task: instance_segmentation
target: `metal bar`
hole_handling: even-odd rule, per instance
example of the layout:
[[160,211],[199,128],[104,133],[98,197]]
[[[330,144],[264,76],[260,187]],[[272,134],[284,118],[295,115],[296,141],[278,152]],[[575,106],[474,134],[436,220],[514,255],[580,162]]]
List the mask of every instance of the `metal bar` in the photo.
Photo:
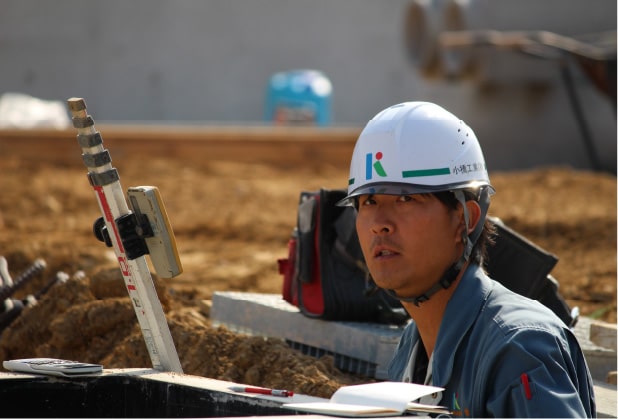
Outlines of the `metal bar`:
[[[13,295],[16,291],[22,287],[28,282],[32,280],[37,274],[44,270],[46,266],[46,262],[42,259],[36,259],[34,263],[25,271],[17,278],[11,283],[0,288],[0,302],[5,300]],[[11,277],[7,275],[9,279]]]
[[560,58],[555,52],[566,52],[574,55],[602,61],[616,56],[616,32],[600,33],[595,43],[589,40],[582,40],[546,31],[512,31],[480,30],[464,31],[445,31],[439,35],[439,44],[445,48],[460,48],[486,45],[501,48],[519,50],[523,52],[529,52],[535,55],[547,55],[553,58]]

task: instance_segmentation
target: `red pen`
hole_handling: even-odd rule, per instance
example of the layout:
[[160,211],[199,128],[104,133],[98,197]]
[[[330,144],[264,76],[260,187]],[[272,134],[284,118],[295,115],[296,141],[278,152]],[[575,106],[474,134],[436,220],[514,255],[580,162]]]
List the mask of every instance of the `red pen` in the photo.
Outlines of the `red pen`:
[[283,397],[291,397],[295,394],[292,391],[286,390],[271,389],[265,388],[245,386],[235,386],[228,388],[232,391],[237,392],[251,393]]

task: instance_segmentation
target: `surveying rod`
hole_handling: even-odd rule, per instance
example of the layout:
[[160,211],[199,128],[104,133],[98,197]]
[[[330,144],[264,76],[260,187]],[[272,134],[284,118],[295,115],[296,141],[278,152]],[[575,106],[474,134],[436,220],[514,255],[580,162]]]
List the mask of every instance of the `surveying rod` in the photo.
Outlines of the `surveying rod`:
[[115,252],[129,296],[132,302],[154,369],[164,371],[182,373],[182,367],[160,302],[145,258],[141,256],[133,258],[128,256],[116,221],[121,217],[131,213],[121,187],[117,170],[112,167],[110,153],[104,148],[101,135],[94,127],[94,121],[87,112],[85,100],[78,98],[70,98],[67,102],[72,115],[73,126],[78,130],[77,138],[83,152],[82,156],[88,171],[88,177],[98,201],[112,246]]

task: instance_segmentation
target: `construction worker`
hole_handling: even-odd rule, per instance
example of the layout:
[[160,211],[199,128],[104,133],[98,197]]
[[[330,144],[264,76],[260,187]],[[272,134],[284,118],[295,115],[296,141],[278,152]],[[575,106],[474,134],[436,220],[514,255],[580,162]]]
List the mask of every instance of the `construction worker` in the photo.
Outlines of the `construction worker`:
[[406,327],[389,368],[389,379],[444,387],[444,391],[419,402],[445,406],[456,416],[489,417],[594,417],[596,413],[592,380],[581,349],[572,331],[550,310],[538,302],[512,292],[487,276],[482,266],[486,246],[490,244],[493,230],[486,217],[493,188],[490,183],[483,154],[474,132],[463,122],[442,107],[426,102],[407,102],[390,107],[377,114],[366,126],[358,138],[351,161],[348,195],[339,205],[354,205],[357,209],[356,228],[367,265],[376,284],[401,301],[412,320]]

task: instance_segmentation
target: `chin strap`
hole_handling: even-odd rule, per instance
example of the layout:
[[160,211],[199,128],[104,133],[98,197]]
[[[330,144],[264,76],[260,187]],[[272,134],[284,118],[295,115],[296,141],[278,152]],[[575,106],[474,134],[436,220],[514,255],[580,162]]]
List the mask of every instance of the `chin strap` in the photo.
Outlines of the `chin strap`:
[[458,262],[452,265],[434,285],[422,295],[414,297],[403,297],[399,296],[392,290],[386,288],[385,292],[395,298],[401,301],[412,303],[417,306],[424,302],[429,300],[429,298],[442,289],[448,289],[457,277],[463,264],[459,263],[463,260],[461,258]]
[[488,205],[489,192],[486,188],[481,190],[479,202],[481,206],[481,218],[471,236],[467,234],[469,223],[469,214],[467,209],[465,196],[462,190],[456,190],[452,191],[456,199],[461,203],[464,213],[464,219],[465,227],[462,233],[462,241],[464,245],[464,249],[460,258],[454,264],[449,267],[438,281],[422,295],[414,297],[403,297],[399,296],[392,290],[384,290],[387,294],[401,301],[412,303],[417,306],[424,302],[429,300],[429,298],[442,289],[446,289],[450,287],[457,277],[465,263],[468,261],[474,245],[482,230],[483,226],[483,222]]

